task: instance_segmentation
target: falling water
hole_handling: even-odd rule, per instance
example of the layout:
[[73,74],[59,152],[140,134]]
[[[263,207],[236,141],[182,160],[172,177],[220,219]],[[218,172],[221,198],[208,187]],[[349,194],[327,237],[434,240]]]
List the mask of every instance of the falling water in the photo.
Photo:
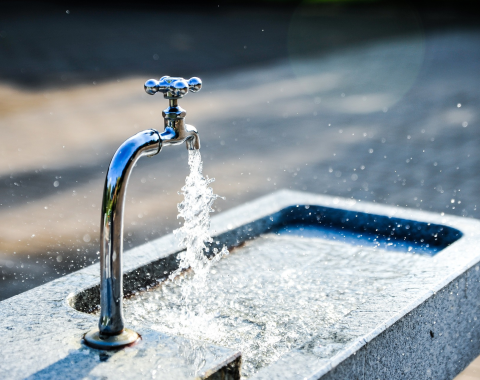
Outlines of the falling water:
[[229,253],[225,246],[220,252],[214,247],[213,255],[209,254],[209,249],[205,243],[213,242],[210,233],[210,214],[213,210],[212,205],[219,196],[213,193],[213,189],[208,185],[215,180],[203,176],[202,171],[203,164],[199,150],[190,150],[188,162],[190,169],[190,174],[186,177],[186,181],[180,192],[184,195],[184,200],[178,204],[178,218],[184,218],[184,225],[173,232],[181,247],[186,249],[179,254],[179,268],[171,274],[170,280],[174,280],[185,271],[189,269],[194,273],[187,274],[177,281],[187,280],[182,285],[182,298],[185,308],[185,314],[190,317],[195,313],[200,314],[203,310],[193,310],[190,299],[193,295],[197,296],[205,290],[205,285],[211,266],[222,257]]

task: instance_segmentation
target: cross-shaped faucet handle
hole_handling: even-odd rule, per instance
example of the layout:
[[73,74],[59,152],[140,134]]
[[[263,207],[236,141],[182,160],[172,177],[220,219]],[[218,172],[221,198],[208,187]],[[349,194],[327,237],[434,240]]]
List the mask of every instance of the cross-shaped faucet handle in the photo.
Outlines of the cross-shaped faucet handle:
[[170,99],[177,99],[181,98],[186,95],[188,91],[193,92],[197,92],[201,89],[202,85],[201,79],[197,77],[193,77],[188,80],[180,77],[175,77],[163,76],[160,80],[150,79],[146,81],[144,87],[147,94],[153,95],[158,92],[162,92],[165,98]]

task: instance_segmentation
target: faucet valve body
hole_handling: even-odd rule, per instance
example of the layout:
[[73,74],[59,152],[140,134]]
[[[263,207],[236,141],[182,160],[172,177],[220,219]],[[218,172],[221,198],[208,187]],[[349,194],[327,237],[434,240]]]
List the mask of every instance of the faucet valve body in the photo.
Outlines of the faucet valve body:
[[178,77],[163,76],[160,80],[151,79],[146,81],[144,87],[146,94],[153,95],[159,92],[163,93],[165,98],[169,100],[169,107],[161,112],[164,119],[164,128],[165,132],[161,135],[170,136],[167,140],[162,139],[163,145],[175,145],[185,142],[188,150],[200,149],[200,142],[197,131],[194,127],[185,123],[186,111],[178,105],[178,99],[182,98],[189,92],[198,92],[202,87],[202,83],[201,78],[193,77],[188,80]]

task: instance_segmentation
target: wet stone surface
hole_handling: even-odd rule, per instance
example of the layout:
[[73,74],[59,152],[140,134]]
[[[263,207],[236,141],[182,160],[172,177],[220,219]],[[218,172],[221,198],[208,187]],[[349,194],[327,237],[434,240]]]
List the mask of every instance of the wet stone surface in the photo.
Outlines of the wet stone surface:
[[127,321],[132,325],[142,325],[165,333],[179,335],[233,349],[242,352],[242,376],[247,378],[293,349],[302,346],[318,358],[328,358],[356,336],[354,329],[345,331],[341,337],[324,340],[322,345],[314,342],[316,336],[341,320],[347,314],[355,310],[365,312],[361,318],[368,318],[367,313],[381,304],[384,312],[383,319],[388,319],[394,310],[403,307],[442,274],[434,257],[418,255],[414,253],[385,251],[379,248],[361,247],[319,239],[267,234],[234,251],[214,266],[202,289],[193,289],[188,300],[182,299],[182,288],[191,287],[189,275],[128,300],[125,311]]

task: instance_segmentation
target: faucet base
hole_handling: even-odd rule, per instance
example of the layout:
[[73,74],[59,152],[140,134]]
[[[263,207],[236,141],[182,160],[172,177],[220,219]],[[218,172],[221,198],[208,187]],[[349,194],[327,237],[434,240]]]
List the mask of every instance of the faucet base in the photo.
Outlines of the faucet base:
[[142,338],[139,334],[129,329],[125,328],[119,335],[107,336],[101,337],[98,329],[92,330],[86,333],[84,337],[84,343],[89,346],[96,349],[105,350],[111,350],[120,349],[130,345],[132,345]]

